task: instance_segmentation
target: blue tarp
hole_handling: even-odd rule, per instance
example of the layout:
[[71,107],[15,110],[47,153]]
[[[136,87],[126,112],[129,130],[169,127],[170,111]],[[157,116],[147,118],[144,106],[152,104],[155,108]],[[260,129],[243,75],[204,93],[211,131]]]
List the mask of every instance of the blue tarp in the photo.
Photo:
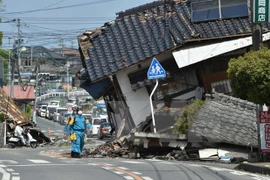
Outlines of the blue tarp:
[[111,81],[109,79],[105,79],[100,81],[99,81],[92,84],[90,80],[86,80],[85,82],[80,85],[80,87],[84,89],[91,95],[93,99],[97,100],[98,99],[102,96],[103,96],[106,91],[112,86]]

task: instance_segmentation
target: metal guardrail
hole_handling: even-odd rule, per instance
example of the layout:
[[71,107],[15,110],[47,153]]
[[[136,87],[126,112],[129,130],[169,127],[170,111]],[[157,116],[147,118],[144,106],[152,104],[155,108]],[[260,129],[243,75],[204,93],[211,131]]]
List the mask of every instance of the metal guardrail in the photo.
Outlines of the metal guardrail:
[[[66,97],[67,95],[67,93],[65,92],[52,92],[36,97],[37,102],[38,101],[40,101],[55,97]],[[73,92],[69,92],[68,96],[70,97],[75,96],[89,96],[89,93],[86,91],[71,91]]]

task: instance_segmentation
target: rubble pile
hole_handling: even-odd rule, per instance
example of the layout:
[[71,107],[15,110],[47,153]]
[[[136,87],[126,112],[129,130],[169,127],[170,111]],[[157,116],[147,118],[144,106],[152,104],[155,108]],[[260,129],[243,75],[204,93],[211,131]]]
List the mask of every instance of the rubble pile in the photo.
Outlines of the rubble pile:
[[85,149],[82,155],[83,157],[96,158],[110,158],[123,157],[128,156],[128,154],[130,151],[128,147],[124,145],[122,145],[118,142],[116,141],[112,141],[114,142],[108,142],[104,144],[98,146],[90,149]]

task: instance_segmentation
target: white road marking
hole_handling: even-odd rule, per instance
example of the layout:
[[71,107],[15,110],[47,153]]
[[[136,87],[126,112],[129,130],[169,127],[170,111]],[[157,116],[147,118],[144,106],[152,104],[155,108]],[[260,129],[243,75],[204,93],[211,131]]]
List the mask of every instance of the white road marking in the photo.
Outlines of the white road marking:
[[223,168],[214,167],[205,165],[191,164],[189,164],[189,166],[200,167],[206,167],[212,170],[217,171],[227,171],[232,174],[240,176],[251,176],[252,179],[257,180],[270,180],[270,178],[266,177],[262,175],[257,175],[252,173],[239,171],[238,170],[234,170]]
[[8,163],[11,164],[18,164],[18,162],[11,160],[0,160],[0,164]]
[[4,165],[0,164],[0,167],[7,167]]
[[137,172],[132,172],[132,173],[137,175],[141,175],[143,173]]
[[153,180],[153,179],[149,177],[143,176],[142,178],[145,180]]
[[130,176],[124,176],[125,179],[130,180],[134,180],[134,178]]
[[88,165],[98,166],[96,165],[98,164],[92,163],[88,163]]
[[7,168],[6,171],[10,172],[14,172],[14,170],[9,168]]
[[107,164],[103,164],[109,166],[114,166],[111,164],[105,163]]
[[120,161],[124,163],[137,164],[144,164],[144,162],[138,161]]
[[109,167],[101,167],[106,170],[111,170],[113,168]]
[[224,168],[211,167],[210,169],[216,171],[224,171]]
[[125,173],[118,171],[113,171],[114,173],[120,175]]
[[161,162],[163,160],[153,159],[147,159],[145,160],[157,162]]
[[3,169],[4,168],[0,168],[0,172],[2,175],[2,180],[9,180],[10,178],[10,174]]
[[27,160],[33,163],[40,164],[46,164],[51,163],[49,161],[37,159],[29,159]]
[[19,175],[19,173],[12,173],[12,175]]
[[122,167],[117,167],[124,170],[128,170],[128,168]]
[[231,174],[242,176],[242,175],[246,176],[250,174],[244,172],[232,171]]
[[12,177],[12,180],[20,180],[20,177],[19,176],[16,176]]

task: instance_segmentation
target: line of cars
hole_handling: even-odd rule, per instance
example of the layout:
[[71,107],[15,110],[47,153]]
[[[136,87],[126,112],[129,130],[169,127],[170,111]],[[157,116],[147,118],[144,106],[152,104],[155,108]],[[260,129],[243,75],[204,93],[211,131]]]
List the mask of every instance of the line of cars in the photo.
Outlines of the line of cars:
[[[57,122],[61,125],[65,125],[65,122],[68,116],[71,114],[66,107],[60,107],[60,102],[52,101],[52,102],[44,104],[38,104],[37,111],[38,116]],[[111,125],[108,121],[108,118],[103,116],[95,117],[93,119],[92,114],[82,114],[86,117],[85,118],[89,120],[93,127],[92,131],[87,131],[87,136],[90,137],[97,136],[98,139],[102,139],[105,137],[110,137],[113,129]]]

